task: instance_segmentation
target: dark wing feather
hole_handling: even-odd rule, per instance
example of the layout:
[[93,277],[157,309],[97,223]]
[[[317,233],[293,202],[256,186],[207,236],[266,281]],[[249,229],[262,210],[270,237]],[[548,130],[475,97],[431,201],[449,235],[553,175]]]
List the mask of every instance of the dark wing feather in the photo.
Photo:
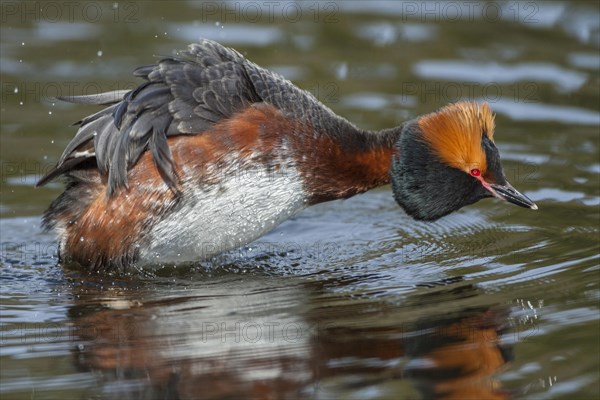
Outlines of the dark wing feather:
[[204,40],[199,43],[190,45],[187,51],[178,52],[175,56],[162,59],[156,64],[137,68],[133,74],[146,80],[133,91],[117,91],[87,96],[75,96],[61,99],[75,103],[108,105],[108,107],[79,121],[79,131],[67,146],[55,168],[39,181],[37,185],[42,185],[59,175],[76,171],[79,166],[89,165],[90,158],[95,156],[97,167],[102,175],[108,174],[108,195],[114,193],[118,188],[127,186],[127,172],[135,163],[144,151],[150,150],[160,174],[172,190],[176,189],[177,177],[167,140],[168,136],[201,134],[216,123],[255,103],[266,102],[280,109],[284,114],[310,124],[316,132],[325,132],[325,122],[329,131],[344,131],[353,126],[317,101],[311,94],[298,88],[284,78],[249,61],[236,51],[209,40]]

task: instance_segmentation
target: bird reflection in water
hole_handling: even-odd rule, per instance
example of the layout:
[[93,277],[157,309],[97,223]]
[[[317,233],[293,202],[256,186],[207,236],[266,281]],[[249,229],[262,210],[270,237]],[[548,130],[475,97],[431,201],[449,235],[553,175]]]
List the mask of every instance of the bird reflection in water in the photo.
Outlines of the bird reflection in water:
[[[420,290],[399,305],[375,296],[357,299],[345,294],[324,294],[322,283],[304,283],[294,286],[275,287],[271,279],[251,277],[224,291],[216,285],[178,297],[126,291],[113,294],[103,289],[94,294],[88,285],[80,303],[71,309],[76,340],[75,361],[80,369],[92,371],[99,377],[100,390],[109,397],[132,398],[320,398],[345,397],[358,391],[374,389],[377,397],[461,399],[501,399],[509,397],[494,376],[512,358],[510,345],[502,345],[501,337],[509,328],[510,314],[507,306],[495,304],[469,306],[468,302],[483,294],[477,287],[462,283],[446,287]],[[464,298],[465,309],[443,310],[443,301],[455,302]],[[290,312],[289,306],[301,303],[300,312]],[[417,313],[420,307],[438,312]]]

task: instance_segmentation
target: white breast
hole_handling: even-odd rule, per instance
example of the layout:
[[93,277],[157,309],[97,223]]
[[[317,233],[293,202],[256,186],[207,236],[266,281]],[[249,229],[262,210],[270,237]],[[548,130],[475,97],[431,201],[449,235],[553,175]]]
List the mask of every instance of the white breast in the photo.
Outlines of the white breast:
[[140,247],[138,265],[143,266],[185,263],[199,261],[239,247],[256,239],[307,206],[301,181],[296,169],[291,167],[281,171],[271,171],[261,166],[231,174],[222,179],[220,183],[200,186],[191,182],[184,185],[185,199],[181,208],[169,214],[152,228],[148,240]]

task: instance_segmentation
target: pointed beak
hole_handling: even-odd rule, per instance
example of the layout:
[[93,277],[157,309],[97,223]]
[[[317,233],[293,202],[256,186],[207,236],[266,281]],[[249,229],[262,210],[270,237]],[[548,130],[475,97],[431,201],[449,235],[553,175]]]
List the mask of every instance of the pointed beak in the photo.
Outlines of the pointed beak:
[[505,185],[493,184],[488,185],[492,188],[494,196],[519,206],[536,210],[538,209],[537,205],[530,199],[518,191],[507,182]]

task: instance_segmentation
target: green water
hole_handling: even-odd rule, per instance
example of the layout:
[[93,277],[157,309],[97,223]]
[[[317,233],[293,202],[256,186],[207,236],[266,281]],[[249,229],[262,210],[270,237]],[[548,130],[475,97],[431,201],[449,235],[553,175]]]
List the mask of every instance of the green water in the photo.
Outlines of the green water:
[[[13,399],[76,398],[357,398],[471,398],[594,399],[600,395],[599,289],[600,195],[600,11],[596,2],[300,2],[123,2],[1,2],[1,215],[0,396]],[[55,237],[39,230],[41,212],[61,190],[60,182],[36,190],[33,183],[54,164],[76,129],[68,125],[96,109],[53,102],[51,97],[133,87],[137,82],[129,72],[204,36],[238,49],[254,62],[277,71],[313,93],[334,110],[364,128],[386,128],[460,98],[488,101],[497,114],[495,135],[509,181],[539,205],[536,212],[488,199],[434,223],[417,223],[405,215],[394,202],[389,188],[310,208],[255,243],[190,269],[162,271],[157,277],[96,277],[57,266]]]

